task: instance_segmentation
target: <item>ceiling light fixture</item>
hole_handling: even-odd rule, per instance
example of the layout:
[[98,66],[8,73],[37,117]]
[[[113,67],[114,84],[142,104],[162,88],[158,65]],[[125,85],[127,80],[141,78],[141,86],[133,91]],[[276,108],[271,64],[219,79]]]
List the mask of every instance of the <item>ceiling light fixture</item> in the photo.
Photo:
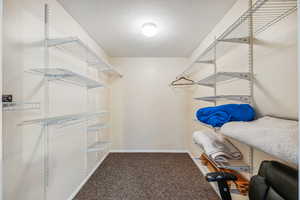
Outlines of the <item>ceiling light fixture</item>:
[[145,36],[150,37],[152,37],[156,35],[158,31],[157,26],[156,24],[152,23],[147,23],[143,24],[142,28],[142,32]]

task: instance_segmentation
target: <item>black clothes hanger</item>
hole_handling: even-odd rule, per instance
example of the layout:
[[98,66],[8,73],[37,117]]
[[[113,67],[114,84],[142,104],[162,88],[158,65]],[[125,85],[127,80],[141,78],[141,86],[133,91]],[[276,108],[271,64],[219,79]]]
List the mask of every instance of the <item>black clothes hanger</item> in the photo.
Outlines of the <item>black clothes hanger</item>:
[[[196,82],[183,76],[182,76],[178,79],[174,80],[171,84],[171,86],[185,86],[194,85],[195,83]],[[187,83],[178,83],[176,82],[180,81],[183,80],[187,81]]]

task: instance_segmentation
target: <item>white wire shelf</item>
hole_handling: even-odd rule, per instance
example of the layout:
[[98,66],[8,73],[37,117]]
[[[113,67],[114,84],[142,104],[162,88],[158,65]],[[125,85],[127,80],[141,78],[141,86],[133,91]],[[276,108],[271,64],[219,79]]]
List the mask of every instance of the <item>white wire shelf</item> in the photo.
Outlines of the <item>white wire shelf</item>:
[[87,152],[100,152],[104,151],[108,148],[111,143],[106,141],[100,141],[98,142],[97,142],[88,147]]
[[204,101],[213,102],[222,100],[237,101],[245,103],[250,103],[251,101],[251,96],[247,95],[219,95],[215,96],[203,97],[194,98],[195,100],[199,100]]
[[98,123],[96,124],[95,124],[88,126],[87,130],[89,131],[87,132],[93,132],[97,131],[101,129],[104,129],[109,127],[107,124],[103,123]]
[[88,87],[86,88],[91,89],[100,87],[104,87],[104,85],[94,80],[78,74],[68,70],[60,68],[35,68],[37,69],[33,69],[29,70],[29,72],[35,74],[42,75],[48,78],[48,80],[53,81],[60,81],[73,84],[79,86],[84,87]]
[[[287,16],[297,10],[297,0],[258,0],[253,6],[252,12],[253,14],[253,20],[254,32],[256,35],[266,30],[271,26]],[[249,18],[249,13],[251,13],[250,9],[247,13],[242,16],[243,20]]]
[[234,79],[241,79],[250,81],[251,79],[251,74],[247,72],[219,72],[217,73],[212,75],[208,77],[197,82],[198,85],[201,85],[210,87],[214,87],[215,85],[215,83],[221,82]]
[[[206,58],[210,52],[213,52],[213,50],[218,44],[218,57],[221,57],[232,48],[237,46],[232,43],[239,44],[243,43],[245,44],[249,43],[249,27],[247,23],[252,18],[253,29],[253,33],[254,37],[256,36],[278,22],[297,10],[297,0],[257,0],[251,7],[219,36],[217,36],[217,39],[210,44],[197,58],[195,62],[192,63],[179,76],[186,76],[194,72],[194,64],[199,63],[198,61],[201,60],[212,59],[210,58]],[[219,44],[224,42],[233,44],[225,47],[224,46],[220,48]],[[239,30],[243,28],[246,30]]]
[[2,102],[2,110],[5,111],[18,111],[35,110],[39,110],[40,108],[40,103],[36,102]]
[[67,115],[53,117],[43,118],[36,119],[23,121],[20,125],[31,125],[35,124],[46,125],[60,125],[74,123],[79,123],[79,122],[88,120],[93,118],[102,116],[109,113],[106,111],[100,111],[102,112],[83,113]]
[[48,39],[47,42],[47,46],[50,47],[56,47],[62,50],[67,52],[72,55],[82,60],[87,62],[90,66],[95,68],[101,71],[105,69],[110,71],[110,73],[119,77],[123,77],[122,76],[117,70],[115,70],[113,66],[105,61],[101,58],[91,49],[81,40],[77,37],[66,37],[64,38],[58,38]]
[[245,163],[245,161],[243,160],[238,160],[228,159],[228,162],[217,162],[215,161],[205,154],[205,158],[210,160],[213,165],[218,168],[223,169],[227,169],[249,173],[251,169],[249,164]]

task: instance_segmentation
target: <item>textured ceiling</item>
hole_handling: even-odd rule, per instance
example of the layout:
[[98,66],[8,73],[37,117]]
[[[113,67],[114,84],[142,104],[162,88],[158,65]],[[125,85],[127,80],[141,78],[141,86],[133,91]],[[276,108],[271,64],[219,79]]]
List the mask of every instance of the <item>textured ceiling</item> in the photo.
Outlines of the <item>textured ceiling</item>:
[[[58,0],[64,7],[83,27],[99,44],[110,56],[117,57],[188,57],[192,52],[234,4],[237,0]],[[148,38],[141,34],[141,26],[146,22],[155,22],[160,30],[154,38]]]

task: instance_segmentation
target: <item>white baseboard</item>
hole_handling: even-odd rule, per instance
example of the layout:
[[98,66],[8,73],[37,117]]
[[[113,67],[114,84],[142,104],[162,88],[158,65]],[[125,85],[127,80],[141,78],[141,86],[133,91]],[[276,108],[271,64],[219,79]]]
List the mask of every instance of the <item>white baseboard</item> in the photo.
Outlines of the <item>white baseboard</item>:
[[162,150],[164,149],[158,150],[160,149],[152,150],[139,149],[135,150],[112,150],[109,152],[114,153],[188,153],[188,151],[186,150]]
[[107,156],[108,156],[109,152],[107,152],[103,157],[97,164],[93,169],[82,182],[70,196],[67,200],[73,200],[82,187],[84,186],[89,179],[94,173],[97,169]]

